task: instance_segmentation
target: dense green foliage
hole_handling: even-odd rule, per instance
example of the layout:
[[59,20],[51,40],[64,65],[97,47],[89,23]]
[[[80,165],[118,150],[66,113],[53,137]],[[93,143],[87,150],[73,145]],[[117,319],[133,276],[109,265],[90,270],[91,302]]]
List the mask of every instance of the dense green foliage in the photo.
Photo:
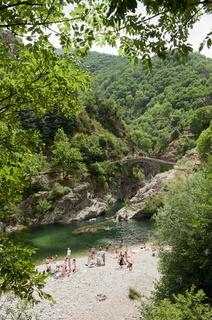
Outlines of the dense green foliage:
[[210,127],[204,130],[200,135],[197,141],[197,150],[199,154],[203,157],[207,158],[208,157],[212,154],[212,123],[211,121]]
[[28,131],[29,129],[34,130],[38,130],[40,134],[43,143],[48,146],[51,145],[55,135],[58,129],[61,128],[69,135],[74,133],[77,128],[78,124],[77,120],[77,116],[75,113],[71,113],[67,116],[57,110],[52,111],[48,111],[37,117],[34,112],[25,110],[18,113],[17,117],[21,122],[23,128]]
[[[170,51],[175,54],[179,62],[192,51],[192,46],[187,42],[190,29],[199,21],[202,15],[211,14],[211,1],[195,2],[191,0],[168,1],[132,0],[134,1],[112,0],[101,1],[97,0],[61,0],[49,1],[43,0],[38,3],[3,1],[1,7],[1,23],[0,27],[9,30],[18,35],[26,38],[30,43],[37,42],[38,47],[48,41],[51,33],[57,38],[61,47],[67,51],[75,47],[78,54],[84,54],[92,47],[93,43],[100,45],[108,44],[113,47],[118,47],[120,52],[124,55],[130,56],[132,61],[136,62],[139,55],[141,56],[143,61],[151,68],[151,59],[150,57],[153,53],[162,59],[167,59]],[[206,35],[200,46],[200,50],[206,45],[209,49],[211,46],[211,31],[206,29]]]
[[13,241],[9,240],[8,235],[1,233],[0,236],[0,250],[1,272],[1,293],[13,292],[17,296],[23,299],[31,300],[32,302],[36,302],[36,299],[34,295],[34,291],[37,291],[39,298],[49,298],[50,296],[44,293],[42,289],[44,288],[46,275],[45,277],[43,274],[38,274],[35,270],[34,261],[30,258],[35,251],[35,249],[25,244],[19,242],[15,244]]
[[[129,153],[134,152],[136,146],[132,139],[126,125],[120,116],[120,106],[111,99],[97,98],[96,99],[92,96],[86,96],[80,95],[79,102],[80,107],[78,111],[78,116],[74,115],[67,118],[60,114],[56,113],[44,113],[41,117],[37,117],[34,113],[30,112],[18,115],[24,128],[29,130],[31,127],[35,130],[39,130],[42,141],[45,145],[46,152],[52,151],[49,156],[50,165],[53,170],[57,170],[61,169],[64,173],[73,173],[73,169],[78,167],[73,164],[74,153],[77,159],[85,164],[90,171],[90,165],[95,162],[101,162],[107,160],[115,160],[121,158]],[[63,137],[61,136],[60,142],[57,142],[59,133],[63,129]],[[72,150],[80,152],[78,155]],[[36,164],[34,160],[30,162]]]
[[[171,298],[173,294],[183,293],[188,289],[195,285],[197,289],[202,289],[208,298],[212,299],[212,269],[211,265],[212,255],[212,221],[211,217],[212,207],[212,200],[211,196],[212,184],[212,179],[211,162],[210,160],[206,168],[192,174],[189,172],[188,176],[175,182],[170,188],[166,196],[164,207],[159,209],[156,218],[160,244],[162,249],[160,255],[161,259],[160,268],[162,276],[157,286],[157,290],[156,295],[157,299]],[[172,249],[165,249],[168,245]]]
[[[1,62],[0,69],[0,159],[0,213],[1,223],[7,223],[7,219],[15,214],[14,204],[21,202],[24,188],[29,184],[28,172],[34,172],[34,162],[31,161],[32,155],[42,147],[39,137],[39,133],[33,130],[25,130],[21,125],[17,117],[17,113],[31,111],[38,116],[46,112],[60,111],[68,115],[77,108],[77,91],[86,90],[89,86],[91,80],[87,73],[72,54],[57,55],[53,46],[47,40],[48,36],[45,36],[42,26],[63,16],[63,7],[66,3],[56,2],[55,4],[44,1],[38,3],[3,1],[0,7],[1,16],[0,21],[0,58]],[[42,293],[41,288],[44,284],[45,277],[37,273],[34,268],[34,262],[31,256],[36,250],[30,249],[18,241],[9,241],[5,235],[1,232],[0,245],[1,249],[0,266],[0,293],[13,291],[16,295],[33,301],[33,292],[37,289],[41,297],[48,297]],[[13,35],[26,37],[29,42],[26,46]]]
[[69,108],[73,111],[77,103],[75,90],[85,89],[89,82],[88,73],[83,70],[72,57],[60,56],[54,53],[53,48],[48,49],[42,47],[28,48],[21,43],[16,46],[15,54],[11,54],[7,42],[11,43],[15,38],[0,37],[1,77],[0,97],[1,95],[0,118],[1,131],[0,146],[0,180],[3,186],[0,191],[0,215],[2,216],[5,206],[9,207],[13,201],[20,200],[21,192],[28,181],[25,174],[30,164],[31,155],[37,151],[39,146],[39,137],[34,127],[27,131],[22,127],[16,115],[20,112],[24,113],[30,110],[38,116],[44,114],[47,110],[54,111],[62,111],[69,116]]
[[200,135],[202,131],[208,128],[211,120],[212,118],[212,105],[209,106],[200,108],[196,110],[195,111],[191,116],[190,121],[190,131],[195,134]]
[[168,299],[164,299],[158,303],[156,307],[149,310],[146,315],[143,309],[142,312],[144,315],[143,319],[148,320],[186,320],[184,319],[191,320],[210,320],[212,315],[212,309],[210,305],[205,302],[206,298],[205,294],[201,289],[196,293],[193,287],[190,292],[187,289],[185,295],[179,294],[173,296],[173,303]]
[[[103,44],[107,43],[113,47],[118,47],[120,53],[131,58],[132,62],[136,63],[139,55],[146,65],[151,69],[151,54],[155,54],[162,59],[168,59],[170,50],[180,62],[192,51],[192,45],[187,42],[190,28],[200,19],[201,15],[210,14],[212,10],[210,1],[196,2],[189,0],[167,1],[136,0],[130,1],[117,0],[99,1],[92,0],[90,1],[80,1],[80,3],[75,9],[73,13],[73,17],[83,17],[80,25],[75,24],[74,29],[74,36],[75,40],[74,44],[79,51],[90,49],[94,40],[99,44]],[[200,51],[205,44],[209,49],[211,46],[211,30],[207,30],[208,34],[200,45]]]
[[62,129],[58,129],[57,133],[55,135],[54,143],[52,147],[52,151],[53,155],[52,160],[52,165],[51,163],[52,168],[58,170],[58,169],[62,169],[63,175],[65,175],[65,173],[74,173],[77,169],[86,171],[84,170],[86,170],[85,164],[84,166],[82,162],[83,159],[79,149],[75,148],[71,148],[69,140],[67,136]]
[[122,106],[125,112],[125,119],[127,115],[130,120],[143,114],[148,109],[153,107],[157,104],[164,105],[161,116],[169,116],[171,106],[175,111],[180,110],[187,111],[191,109],[196,109],[211,104],[211,86],[212,60],[196,53],[189,55],[186,65],[179,65],[174,57],[170,57],[170,61],[162,62],[156,57],[152,59],[154,70],[153,74],[149,74],[139,62],[137,66],[131,66],[126,59],[116,56],[94,52],[90,52],[87,57],[83,58],[83,62],[93,74],[98,75],[93,87],[93,95],[101,97],[112,98]]
[[[186,65],[179,65],[174,57],[170,57],[170,61],[162,62],[156,57],[152,59],[154,70],[153,74],[149,74],[140,63],[135,67],[129,65],[126,59],[116,56],[105,54],[100,54],[95,52],[90,52],[82,61],[97,78],[93,86],[93,95],[97,97],[113,98],[120,104],[123,118],[131,129],[134,138],[140,150],[150,155],[155,154],[166,148],[169,143],[179,137],[185,129],[191,127],[191,133],[197,136],[210,125],[211,114],[212,94],[211,90],[212,84],[212,60],[196,53],[189,55]],[[182,148],[182,153],[196,145],[187,142],[188,147]]]

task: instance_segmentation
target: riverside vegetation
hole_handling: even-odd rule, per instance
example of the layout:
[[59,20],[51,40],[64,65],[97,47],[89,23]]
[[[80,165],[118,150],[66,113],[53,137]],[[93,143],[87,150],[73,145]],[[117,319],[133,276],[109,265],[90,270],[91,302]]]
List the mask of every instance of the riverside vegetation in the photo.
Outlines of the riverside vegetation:
[[[109,189],[111,178],[119,174],[127,181],[134,180],[134,185],[140,182],[142,173],[137,168],[125,174],[121,159],[137,155],[158,157],[168,160],[177,160],[195,146],[204,165],[187,167],[183,176],[166,187],[166,192],[157,211],[157,204],[154,209],[158,232],[156,239],[160,248],[160,269],[162,276],[156,286],[156,292],[152,300],[152,305],[143,308],[143,317],[147,319],[165,319],[165,314],[169,313],[169,319],[211,319],[212,278],[211,260],[212,256],[211,198],[212,99],[211,95],[212,69],[211,59],[197,54],[188,54],[191,50],[188,45],[182,45],[186,40],[187,29],[184,24],[190,13],[190,24],[195,23],[196,5],[188,1],[180,1],[173,6],[163,4],[173,18],[179,13],[179,20],[173,19],[173,25],[167,28],[172,40],[178,38],[183,41],[174,41],[172,53],[167,50],[159,32],[153,34],[159,38],[158,45],[138,42],[130,46],[128,41],[121,45],[123,50],[136,60],[135,45],[144,49],[142,61],[153,67],[153,75],[148,74],[140,63],[135,67],[130,66],[124,58],[91,53],[80,62],[74,54],[80,51],[86,53],[94,40],[94,31],[99,30],[99,21],[92,19],[82,19],[81,34],[85,39],[80,38],[78,25],[69,21],[59,33],[63,54],[58,54],[50,43],[42,28],[52,23],[64,16],[61,7],[65,2],[55,2],[50,10],[43,0],[43,13],[27,3],[17,3],[16,10],[10,10],[11,5],[7,3],[2,8],[2,30],[0,39],[1,71],[1,141],[0,170],[1,188],[0,192],[1,226],[1,249],[0,284],[2,293],[13,292],[20,298],[35,301],[33,288],[37,289],[40,297],[51,298],[42,291],[45,284],[45,277],[35,271],[33,261],[30,257],[36,250],[21,242],[13,243],[3,231],[7,224],[30,223],[31,217],[23,217],[20,212],[19,205],[21,201],[38,192],[48,192],[47,198],[40,198],[35,207],[33,214],[41,218],[48,216],[57,199],[83,183],[90,186],[94,195],[102,196]],[[125,17],[129,11],[135,9],[136,0],[121,8],[112,1],[113,5],[109,8],[108,17],[112,14],[106,27],[121,25],[115,20],[128,21]],[[94,13],[96,9],[102,20],[109,1],[101,8],[94,5],[93,10],[84,12],[87,7],[81,3],[72,14],[73,21]],[[160,9],[159,0],[153,8],[147,2],[147,8],[150,13],[157,14],[159,9],[162,19],[159,24],[168,18]],[[27,35],[29,43],[26,45],[13,35]],[[72,42],[66,34],[70,32],[70,24],[73,28],[76,36]],[[134,28],[127,26],[127,32],[141,32],[135,21]],[[212,5],[206,2],[202,10],[210,14]],[[93,28],[84,29],[84,24],[92,20],[97,23],[90,22]],[[188,56],[185,67],[176,63]],[[150,58],[150,52],[168,61],[162,62],[156,57]],[[181,33],[176,34],[176,23],[182,26]],[[50,173],[50,179],[42,179],[44,171]],[[91,87],[93,82],[93,96],[84,91]],[[112,42],[116,40],[105,34],[105,41]],[[204,41],[211,47],[210,33]],[[153,30],[146,30],[146,37],[152,37]],[[171,247],[171,251],[163,250],[167,244]],[[96,82],[89,70],[98,76]],[[16,17],[28,19],[21,23]],[[75,53],[71,49],[74,43],[77,49]],[[82,64],[88,65],[87,71]],[[43,20],[43,14],[49,18]]]

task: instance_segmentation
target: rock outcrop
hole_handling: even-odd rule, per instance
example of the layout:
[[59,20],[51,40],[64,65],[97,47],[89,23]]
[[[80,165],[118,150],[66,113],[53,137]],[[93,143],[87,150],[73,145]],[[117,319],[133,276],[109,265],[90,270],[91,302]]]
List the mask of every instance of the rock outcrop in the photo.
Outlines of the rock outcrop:
[[[106,212],[107,206],[108,205],[101,200],[94,199],[93,201],[92,199],[92,205],[85,208],[77,213],[74,219],[75,220],[84,220],[94,218]],[[72,220],[73,222],[73,217]]]
[[138,218],[142,218],[146,217],[146,216],[143,211],[143,207],[146,202],[146,200],[154,197],[161,193],[170,181],[174,179],[175,169],[162,173],[157,174],[154,178],[149,181],[145,186],[138,190],[138,191],[135,196],[131,199],[130,199],[127,207],[124,207],[117,212],[116,217],[117,221],[121,219],[126,220]]
[[[58,222],[63,223],[69,223],[73,221],[79,221],[94,218],[106,212],[107,208],[107,203],[92,193],[87,183],[76,187],[56,201],[54,202],[53,207],[45,212],[37,212],[36,208],[40,200],[51,199],[51,192],[47,191],[39,192],[31,196],[19,205],[22,212],[22,218],[30,220],[30,224],[49,224]],[[156,196],[161,193],[164,188],[174,177],[174,170],[175,169],[158,174],[150,180],[144,180],[143,177],[137,187],[137,191],[133,197],[129,197],[128,207],[124,207],[116,213],[117,221],[121,219],[127,220],[148,217],[144,212],[143,207],[147,200]],[[126,199],[132,191],[135,186],[134,180],[131,186],[129,177],[125,188],[119,185],[121,192],[122,193],[125,189],[128,195],[122,194],[123,198]],[[116,187],[114,192],[111,192],[116,195],[119,194],[118,189],[118,185],[114,183]],[[114,203],[118,198],[116,197],[112,198]]]
[[49,224],[57,222],[66,223],[73,221],[77,221],[89,219],[98,216],[106,212],[107,204],[101,199],[93,199],[90,194],[87,185],[80,185],[73,189],[67,194],[62,197],[54,204],[54,210],[49,210],[43,214],[40,211],[37,215],[36,207],[40,200],[48,199],[51,193],[46,191],[36,193],[21,203],[20,208],[22,212],[22,218],[30,218],[30,223],[35,224]]

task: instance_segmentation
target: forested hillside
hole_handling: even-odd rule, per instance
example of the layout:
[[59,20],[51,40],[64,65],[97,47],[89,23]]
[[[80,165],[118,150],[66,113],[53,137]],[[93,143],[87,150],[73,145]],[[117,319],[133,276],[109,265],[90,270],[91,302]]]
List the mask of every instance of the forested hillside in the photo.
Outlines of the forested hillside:
[[[179,65],[174,57],[170,57],[169,61],[162,62],[157,58],[153,57],[153,73],[151,74],[143,67],[141,61],[135,66],[130,65],[129,60],[118,56],[90,52],[81,62],[91,73],[94,79],[92,92],[79,92],[78,97],[79,109],[77,114],[73,112],[66,116],[55,110],[42,113],[39,117],[31,111],[19,112],[17,116],[25,130],[39,130],[41,140],[44,144],[44,153],[46,157],[42,160],[32,159],[32,164],[36,163],[38,171],[45,171],[48,167],[52,170],[61,170],[65,173],[72,173],[78,169],[102,176],[105,174],[99,164],[109,160],[118,160],[128,156],[133,156],[135,152],[145,155],[172,160],[180,159],[188,149],[195,148],[200,135],[204,130],[208,130],[200,140],[199,152],[204,156],[211,147],[208,143],[209,127],[212,116],[212,60],[196,53],[189,56],[186,65]],[[68,154],[61,150],[71,149]],[[57,53],[63,53],[59,49]]]
[[[83,63],[92,73],[96,75],[96,79],[93,85],[93,95],[96,97],[103,97],[109,99],[114,99],[121,107],[123,111],[122,117],[132,131],[134,137],[140,149],[145,153],[152,155],[156,154],[164,150],[168,146],[170,142],[180,137],[185,130],[192,133],[178,143],[178,152],[180,156],[186,151],[196,145],[196,139],[202,131],[208,127],[212,117],[211,113],[212,97],[212,59],[208,58],[197,53],[190,54],[186,65],[179,65],[174,57],[170,57],[170,61],[162,61],[155,57],[152,59],[153,63],[153,72],[151,75],[143,66],[140,60],[137,66],[130,65],[128,60],[122,57],[94,52],[90,52],[87,57],[83,58]],[[205,118],[203,126],[196,133],[194,120],[196,112],[200,115]],[[200,108],[202,112],[198,111]]]
[[89,172],[95,176],[107,174],[98,163],[102,163],[108,160],[119,160],[127,156],[134,154],[137,148],[127,127],[120,116],[120,106],[112,100],[81,95],[79,98],[79,108],[77,113],[70,113],[68,117],[56,110],[42,113],[39,117],[31,111],[27,112],[19,112],[16,116],[20,121],[24,130],[31,131],[31,130],[38,131],[40,138],[42,151],[32,156],[30,161],[30,165],[37,172],[49,170],[52,171],[56,170],[63,172],[64,177],[68,174],[79,174],[85,171]]

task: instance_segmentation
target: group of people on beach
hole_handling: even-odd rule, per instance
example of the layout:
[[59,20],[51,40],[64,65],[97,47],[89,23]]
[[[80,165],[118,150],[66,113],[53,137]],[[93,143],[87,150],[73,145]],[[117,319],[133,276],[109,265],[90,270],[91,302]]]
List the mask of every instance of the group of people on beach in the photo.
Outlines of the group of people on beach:
[[96,249],[94,247],[90,249],[87,253],[87,255],[88,259],[86,264],[84,265],[91,267],[96,264],[98,266],[105,266],[106,258],[106,254],[109,253],[109,248],[110,250],[111,255],[116,255],[111,257],[119,258],[118,259],[118,264],[122,269],[124,265],[125,266],[130,270],[132,270],[133,261],[130,259],[128,251],[128,245],[126,245],[125,251],[126,252],[122,253],[123,244],[123,240],[121,239],[120,241],[119,239],[117,244],[113,243],[107,243],[105,246],[105,250],[103,250],[101,246],[96,253]]
[[58,261],[57,260],[57,254],[55,257],[56,264],[53,264],[54,260],[54,259],[53,255],[51,258],[47,257],[46,260],[46,272],[49,273],[53,274],[57,276],[63,276],[68,275],[72,272],[76,272],[77,271],[76,260],[75,258],[71,260],[71,250],[69,247],[67,250],[67,254],[64,259],[63,263],[61,263]]
[[96,253],[96,250],[93,246],[87,253],[87,257],[88,259],[86,264],[84,265],[91,267],[95,265],[95,260],[97,266],[101,266],[101,265],[105,266],[106,256],[107,250],[103,251],[102,247],[99,247],[98,251]]
[[[87,262],[85,265],[91,268],[95,266],[105,266],[106,260],[106,254],[111,252],[111,258],[116,258],[118,266],[121,268],[125,267],[127,269],[132,271],[133,261],[129,252],[128,251],[128,245],[123,245],[123,240],[121,239],[116,243],[106,243],[103,251],[103,247],[99,247],[97,251],[95,247],[93,247],[87,251]],[[52,274],[56,276],[63,276],[70,275],[71,272],[76,272],[77,270],[76,259],[71,259],[71,249],[68,247],[66,256],[62,262],[57,261],[57,255],[50,257],[52,258],[46,257],[46,272]],[[125,246],[125,250],[123,247]]]

